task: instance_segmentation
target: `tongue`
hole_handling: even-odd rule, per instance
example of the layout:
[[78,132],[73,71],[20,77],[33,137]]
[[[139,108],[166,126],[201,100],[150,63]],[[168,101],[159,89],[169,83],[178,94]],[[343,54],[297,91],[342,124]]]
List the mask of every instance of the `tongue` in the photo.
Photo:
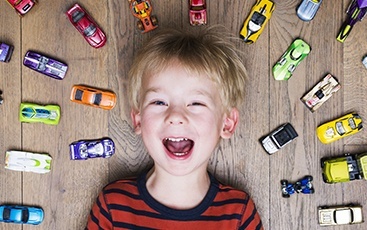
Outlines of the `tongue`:
[[167,141],[166,143],[166,147],[170,152],[175,153],[185,153],[189,151],[192,147],[192,141],[188,140],[183,140],[178,142],[174,141]]

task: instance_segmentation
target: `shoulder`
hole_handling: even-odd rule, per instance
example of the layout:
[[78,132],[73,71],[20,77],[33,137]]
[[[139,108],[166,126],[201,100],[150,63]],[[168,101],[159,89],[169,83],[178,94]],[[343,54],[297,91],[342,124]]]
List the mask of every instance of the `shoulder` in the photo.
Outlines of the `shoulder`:
[[239,202],[241,201],[247,203],[248,199],[250,199],[249,195],[245,191],[238,189],[235,188],[231,186],[222,184],[223,183],[218,183],[218,188],[219,188],[217,197],[223,199],[235,199],[239,201]]
[[110,183],[104,187],[101,193],[102,196],[106,203],[109,204],[123,201],[121,200],[132,199],[136,199],[139,195],[138,184],[136,178],[132,179],[124,179],[115,181]]

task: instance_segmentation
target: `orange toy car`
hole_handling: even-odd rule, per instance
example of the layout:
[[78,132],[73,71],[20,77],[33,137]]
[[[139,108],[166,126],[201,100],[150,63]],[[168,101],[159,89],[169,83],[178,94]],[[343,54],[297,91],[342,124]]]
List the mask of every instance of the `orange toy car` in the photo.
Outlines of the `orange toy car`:
[[74,102],[82,104],[100,108],[108,110],[113,109],[116,103],[116,97],[115,93],[112,92],[99,89],[81,85],[74,85],[71,92],[70,100]]
[[156,17],[154,16],[150,16],[152,11],[152,8],[150,0],[128,0],[130,4],[130,8],[132,13],[136,18],[140,19],[140,21],[137,21],[137,26],[139,30],[143,33],[145,33],[155,29],[158,27],[158,21]]

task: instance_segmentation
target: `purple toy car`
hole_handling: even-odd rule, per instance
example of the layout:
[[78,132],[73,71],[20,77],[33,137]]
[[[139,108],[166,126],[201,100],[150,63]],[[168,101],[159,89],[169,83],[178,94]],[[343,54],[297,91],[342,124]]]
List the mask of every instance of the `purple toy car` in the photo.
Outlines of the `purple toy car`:
[[101,138],[103,139],[95,140],[82,140],[74,142],[70,144],[70,158],[73,160],[86,160],[89,158],[97,158],[101,157],[104,158],[108,158],[112,156],[114,154],[115,148],[114,142],[109,138]]
[[58,80],[62,80],[64,78],[67,71],[68,67],[67,65],[61,62],[32,51],[28,51],[25,55],[23,62],[24,65],[38,72],[46,75],[50,77]]
[[337,37],[337,40],[343,43],[351,31],[353,27],[357,22],[362,20],[366,15],[367,11],[367,0],[352,0],[347,10],[348,17],[347,19],[343,24],[341,28]]
[[13,51],[14,47],[10,45],[4,43],[0,43],[0,61],[3,62],[9,62],[11,58]]

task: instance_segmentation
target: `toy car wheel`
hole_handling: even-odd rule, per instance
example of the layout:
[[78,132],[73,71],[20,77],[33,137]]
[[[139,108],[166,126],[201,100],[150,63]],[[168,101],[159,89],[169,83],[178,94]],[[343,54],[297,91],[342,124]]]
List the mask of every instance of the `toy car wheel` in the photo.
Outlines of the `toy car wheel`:
[[314,188],[311,188],[310,190],[310,194],[314,194],[315,191]]
[[285,186],[289,183],[288,182],[287,180],[281,180],[281,184],[283,187],[287,187]]
[[151,20],[153,25],[155,26],[158,25],[158,20],[156,16],[151,16]]
[[283,192],[282,197],[285,198],[289,198],[291,196],[288,194],[284,194]]
[[144,26],[142,22],[141,21],[137,21],[137,26],[139,30],[144,31]]

